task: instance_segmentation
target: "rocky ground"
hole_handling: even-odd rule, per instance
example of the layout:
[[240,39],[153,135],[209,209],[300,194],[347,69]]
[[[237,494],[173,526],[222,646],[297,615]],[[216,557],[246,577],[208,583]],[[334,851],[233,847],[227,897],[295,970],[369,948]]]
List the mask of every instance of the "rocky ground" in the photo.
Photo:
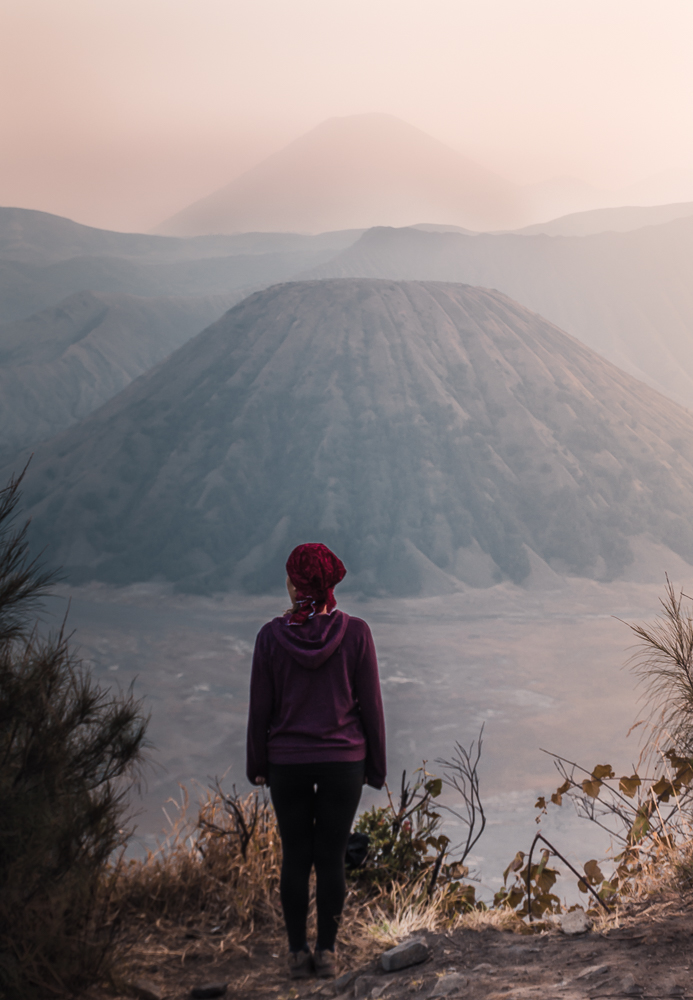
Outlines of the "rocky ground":
[[[569,937],[554,927],[536,933],[514,934],[489,927],[416,935],[426,942],[426,960],[389,973],[382,968],[382,950],[373,945],[367,955],[352,950],[342,955],[339,978],[330,982],[314,979],[292,982],[287,979],[284,953],[277,941],[252,934],[243,942],[227,943],[213,928],[206,932],[183,928],[151,928],[131,940],[128,985],[121,996],[138,996],[143,1000],[182,1000],[191,996],[223,996],[219,991],[191,992],[215,984],[226,987],[226,996],[247,1000],[266,997],[275,1000],[299,1000],[303,998],[383,998],[387,1000],[415,997],[463,997],[467,1000],[576,1000],[584,998],[639,996],[649,998],[693,996],[693,907],[674,900],[648,904],[600,929]],[[107,994],[94,994],[91,1000],[102,1000]]]

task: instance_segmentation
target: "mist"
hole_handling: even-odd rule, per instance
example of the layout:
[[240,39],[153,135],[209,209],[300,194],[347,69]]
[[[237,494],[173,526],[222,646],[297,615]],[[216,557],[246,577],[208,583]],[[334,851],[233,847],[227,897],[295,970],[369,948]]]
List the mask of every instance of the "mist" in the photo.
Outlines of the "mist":
[[688,45],[693,27],[693,10],[684,0],[653,7],[642,1],[585,2],[577,8],[544,0],[491,0],[483,5],[444,0],[367,3],[264,0],[257,4],[211,0],[195,7],[181,0],[157,0],[91,3],[86,0],[7,0],[0,13],[0,122],[3,137],[0,204],[43,210],[109,229],[148,231],[190,203],[215,191],[327,118],[374,112],[391,114],[420,129],[482,167],[517,185],[551,184],[536,197],[535,220],[609,204],[651,204],[693,199],[692,76]]

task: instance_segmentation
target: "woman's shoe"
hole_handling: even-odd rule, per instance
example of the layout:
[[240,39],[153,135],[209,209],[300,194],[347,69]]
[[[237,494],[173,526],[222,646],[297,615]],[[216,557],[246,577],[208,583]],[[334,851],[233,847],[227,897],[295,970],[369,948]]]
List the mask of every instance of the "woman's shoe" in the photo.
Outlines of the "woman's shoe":
[[310,952],[302,950],[296,953],[290,951],[288,959],[290,979],[301,979],[310,977],[313,967],[313,961]]
[[336,976],[337,972],[335,956],[334,952],[326,949],[320,950],[316,948],[313,954],[313,964],[317,978],[332,978]]

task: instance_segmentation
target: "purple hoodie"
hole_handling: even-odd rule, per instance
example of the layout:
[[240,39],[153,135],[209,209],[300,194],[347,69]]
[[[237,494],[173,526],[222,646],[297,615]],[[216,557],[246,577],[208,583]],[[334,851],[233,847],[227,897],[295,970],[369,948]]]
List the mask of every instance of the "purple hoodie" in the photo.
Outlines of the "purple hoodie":
[[267,777],[269,763],[279,764],[366,760],[367,783],[381,789],[386,776],[385,730],[376,655],[371,632],[366,622],[337,610],[328,615],[318,615],[301,625],[287,625],[284,618],[275,618],[261,629],[257,636],[252,665],[247,743],[247,777],[254,784],[257,776]]

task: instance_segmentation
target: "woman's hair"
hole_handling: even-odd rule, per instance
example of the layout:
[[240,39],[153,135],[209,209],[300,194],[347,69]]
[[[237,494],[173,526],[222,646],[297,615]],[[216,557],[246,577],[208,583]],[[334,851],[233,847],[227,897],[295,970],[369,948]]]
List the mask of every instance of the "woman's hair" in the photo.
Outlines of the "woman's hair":
[[288,614],[287,625],[299,625],[312,618],[324,608],[330,613],[336,605],[333,589],[346,575],[346,570],[342,562],[328,547],[321,543],[306,543],[296,547],[291,553],[286,564],[286,572],[296,590],[296,599],[293,607]]

